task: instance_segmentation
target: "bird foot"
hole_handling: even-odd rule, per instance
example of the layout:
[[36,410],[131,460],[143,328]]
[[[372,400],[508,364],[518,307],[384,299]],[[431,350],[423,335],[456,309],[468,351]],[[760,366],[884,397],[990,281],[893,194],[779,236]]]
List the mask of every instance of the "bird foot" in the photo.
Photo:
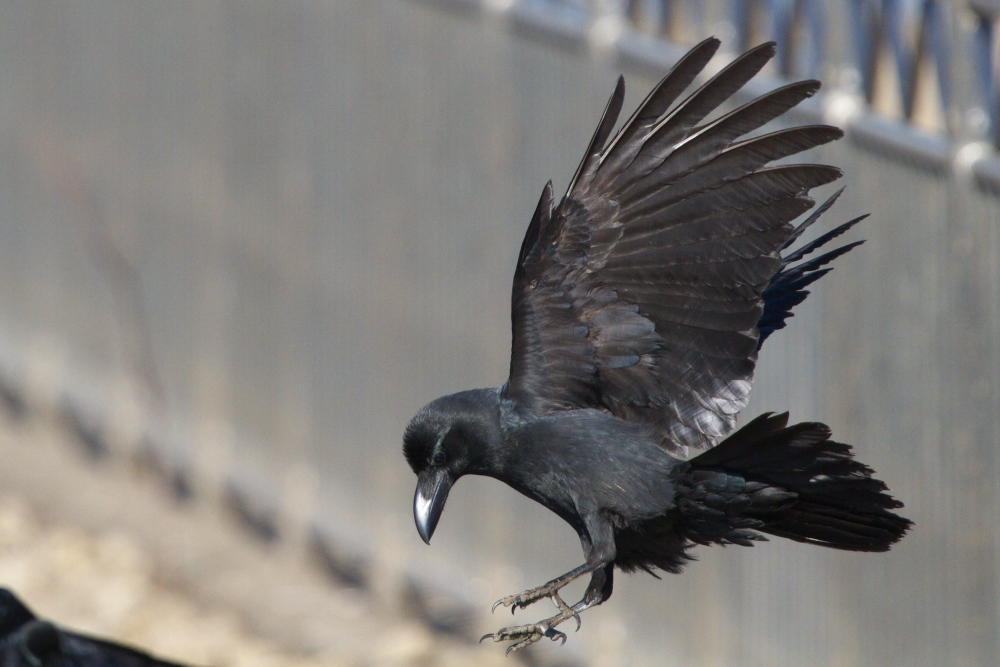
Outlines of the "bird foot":
[[546,626],[545,622],[525,625],[506,627],[494,633],[490,633],[483,636],[480,641],[490,638],[495,642],[515,640],[505,651],[506,656],[520,650],[538,641],[544,637],[548,637],[554,641],[559,640],[564,644],[566,640],[566,634],[553,628]]
[[554,641],[561,641],[564,645],[568,636],[554,627],[569,617],[561,614],[537,623],[502,628],[494,633],[489,633],[480,638],[480,643],[488,638],[495,642],[508,641],[515,641],[506,650],[506,655],[516,652],[546,637]]
[[518,608],[523,609],[544,598],[552,598],[558,608],[562,609],[566,605],[562,601],[558,594],[562,586],[556,581],[552,581],[542,586],[522,592],[518,594],[505,597],[495,602],[490,611],[495,612],[496,608],[500,606],[511,608],[512,615]]
[[[568,635],[554,628],[571,617],[577,621],[577,631],[581,626],[581,621],[578,613],[561,599],[557,590],[552,590],[545,595],[541,595],[526,603],[525,606],[544,597],[552,598],[560,613],[537,623],[506,627],[494,633],[489,633],[480,638],[480,643],[490,637],[494,642],[509,641],[515,641],[506,649],[506,655],[516,652],[546,637],[554,641],[561,641],[564,645]],[[510,599],[521,596],[511,596],[498,602],[498,604]]]

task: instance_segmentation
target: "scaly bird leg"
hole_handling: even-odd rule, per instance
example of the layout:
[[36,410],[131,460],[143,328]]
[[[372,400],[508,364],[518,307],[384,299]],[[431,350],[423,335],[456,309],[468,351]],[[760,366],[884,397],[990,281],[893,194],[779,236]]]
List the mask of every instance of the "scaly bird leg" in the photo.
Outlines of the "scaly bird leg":
[[525,591],[519,594],[506,597],[499,600],[492,607],[493,612],[498,606],[511,607],[512,614],[519,608],[525,608],[543,598],[552,598],[555,603],[558,591],[576,579],[601,567],[600,564],[585,563],[579,567],[539,587]]

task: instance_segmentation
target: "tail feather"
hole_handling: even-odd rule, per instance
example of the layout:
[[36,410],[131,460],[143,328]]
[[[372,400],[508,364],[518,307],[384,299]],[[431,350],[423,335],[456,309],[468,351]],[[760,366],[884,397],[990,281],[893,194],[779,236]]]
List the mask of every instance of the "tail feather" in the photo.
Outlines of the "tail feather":
[[767,414],[755,419],[713,449],[689,461],[690,467],[678,486],[678,503],[688,537],[696,543],[750,543],[746,533],[755,531],[832,548],[859,551],[886,551],[906,533],[913,523],[889,511],[903,505],[889,495],[885,483],[873,477],[874,470],[855,460],[850,446],[830,440],[830,429],[822,423],[802,423],[787,427],[788,415]]
[[859,518],[857,512],[800,500],[795,506],[783,512],[781,517],[772,522],[767,522],[759,529],[772,535],[832,548],[857,551],[886,551],[901,538],[912,523],[886,511],[887,517],[869,513]]

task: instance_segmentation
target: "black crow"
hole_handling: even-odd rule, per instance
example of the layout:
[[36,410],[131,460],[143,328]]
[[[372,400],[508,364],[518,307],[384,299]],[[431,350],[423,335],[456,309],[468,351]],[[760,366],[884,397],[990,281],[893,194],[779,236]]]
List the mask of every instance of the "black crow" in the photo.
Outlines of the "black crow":
[[156,659],[142,652],[110,642],[64,631],[48,621],[38,620],[10,590],[0,587],[0,666],[5,667],[182,667],[177,664]]
[[[413,510],[419,535],[429,544],[452,484],[466,473],[495,477],[556,513],[578,531],[586,563],[542,586],[496,602],[516,610],[550,597],[560,612],[536,624],[508,627],[484,637],[512,641],[508,653],[545,638],[566,640],[556,626],[611,596],[614,569],[680,572],[694,544],[751,544],[769,534],[822,546],[855,551],[885,551],[903,536],[912,523],[888,510],[901,507],[868,467],[854,460],[850,446],[830,440],[830,428],[817,422],[788,426],[788,415],[763,414],[736,431],[736,415],[746,406],[759,346],[809,293],[804,289],[831,269],[823,266],[858,243],[795,264],[863,218],[854,219],[794,251],[788,248],[835,200],[839,191],[796,227],[790,222],[813,207],[808,190],[840,178],[839,168],[813,164],[767,164],[842,137],[840,128],[822,125],[794,127],[740,140],[817,92],[821,83],[813,80],[785,85],[711,121],[704,120],[762,69],[776,51],[772,42],[748,51],[677,103],[719,47],[714,37],[696,46],[679,61],[612,138],[625,88],[621,77],[564,198],[555,206],[551,182],[545,186],[521,248],[514,275],[512,303],[513,344],[509,379],[502,387],[467,391],[439,398],[421,409],[406,428],[403,450],[418,479]],[[587,573],[592,578],[581,601],[568,606],[558,591]],[[688,448],[712,449],[686,459]]]

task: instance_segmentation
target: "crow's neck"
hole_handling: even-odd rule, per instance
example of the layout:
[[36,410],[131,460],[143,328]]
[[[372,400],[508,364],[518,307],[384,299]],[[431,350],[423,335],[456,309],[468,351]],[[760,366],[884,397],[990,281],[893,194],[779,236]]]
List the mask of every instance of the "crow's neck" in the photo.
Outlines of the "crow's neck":
[[506,457],[502,424],[504,409],[498,388],[489,388],[462,392],[469,406],[475,407],[463,415],[463,424],[473,432],[470,441],[469,460],[464,474],[495,476],[502,471]]

